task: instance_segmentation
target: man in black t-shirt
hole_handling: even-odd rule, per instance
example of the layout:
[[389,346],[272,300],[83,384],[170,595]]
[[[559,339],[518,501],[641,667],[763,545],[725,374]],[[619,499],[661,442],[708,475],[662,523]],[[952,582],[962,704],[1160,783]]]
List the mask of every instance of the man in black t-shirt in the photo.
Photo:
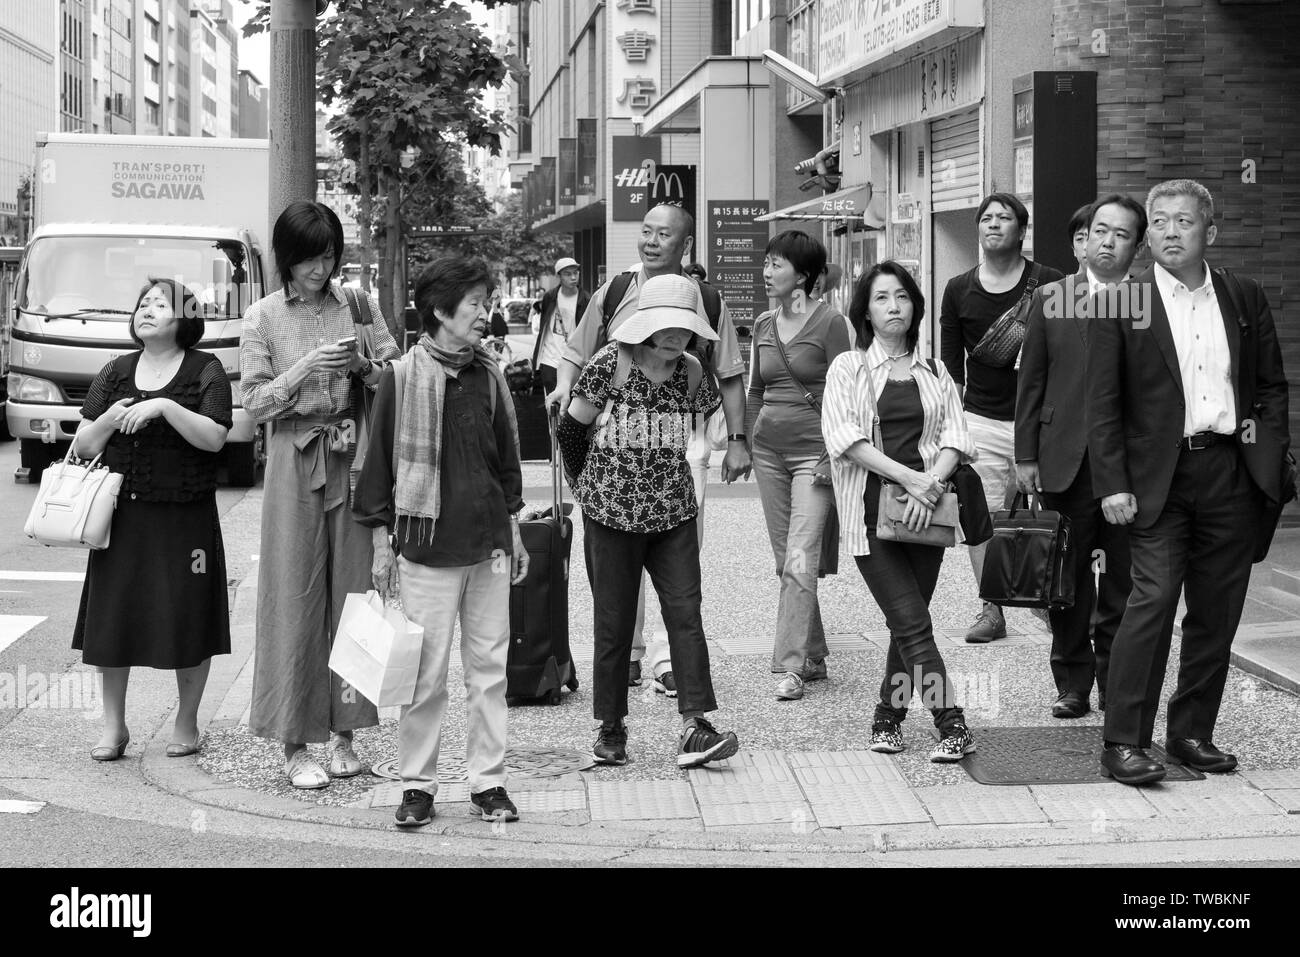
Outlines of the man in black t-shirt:
[[[1014,426],[1017,379],[1015,366],[995,367],[969,356],[996,319],[1021,300],[1032,277],[1038,286],[1064,278],[1062,272],[1026,259],[1021,251],[1030,215],[1021,201],[1008,193],[990,193],[976,211],[982,260],[979,266],[948,281],[941,304],[941,357],[954,381],[964,387],[964,405],[968,428],[979,455],[973,466],[982,480],[990,513],[1001,507],[1008,484],[1015,482]],[[1002,608],[987,601],[966,635],[967,642],[986,642],[1007,636]],[[969,548],[977,589],[982,573],[985,545]]]

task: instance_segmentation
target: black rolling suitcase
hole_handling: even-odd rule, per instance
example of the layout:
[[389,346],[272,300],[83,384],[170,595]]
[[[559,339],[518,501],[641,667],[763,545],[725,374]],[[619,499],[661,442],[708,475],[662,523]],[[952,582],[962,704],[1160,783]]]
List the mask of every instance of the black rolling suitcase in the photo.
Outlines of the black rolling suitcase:
[[[507,666],[507,702],[513,704],[544,699],[559,705],[563,686],[575,691],[579,685],[569,648],[568,607],[568,572],[573,533],[571,506],[563,504],[559,455],[552,457],[553,504],[539,518],[520,522],[520,535],[530,558],[528,574],[523,582],[510,588],[510,638]],[[548,415],[552,448],[556,420]]]

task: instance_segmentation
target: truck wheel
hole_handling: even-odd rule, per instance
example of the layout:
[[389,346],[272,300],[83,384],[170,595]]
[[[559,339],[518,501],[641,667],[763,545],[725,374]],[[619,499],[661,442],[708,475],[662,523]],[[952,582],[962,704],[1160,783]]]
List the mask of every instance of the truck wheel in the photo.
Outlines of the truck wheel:
[[20,465],[13,477],[16,483],[39,484],[41,474],[45,468],[62,455],[66,451],[68,443],[56,444],[48,444],[37,440],[23,439],[19,441]]
[[232,443],[226,447],[225,455],[229,486],[234,487],[251,487],[255,484],[258,459],[256,441],[245,443]]

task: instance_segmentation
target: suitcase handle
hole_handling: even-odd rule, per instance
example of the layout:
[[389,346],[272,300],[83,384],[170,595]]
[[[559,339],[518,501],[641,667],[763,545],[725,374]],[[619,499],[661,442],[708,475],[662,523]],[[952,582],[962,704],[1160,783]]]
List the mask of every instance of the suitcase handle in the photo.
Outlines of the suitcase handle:
[[563,486],[561,472],[561,461],[557,437],[558,429],[559,412],[558,405],[548,405],[546,409],[551,449],[552,495],[552,515],[559,520],[563,518]]

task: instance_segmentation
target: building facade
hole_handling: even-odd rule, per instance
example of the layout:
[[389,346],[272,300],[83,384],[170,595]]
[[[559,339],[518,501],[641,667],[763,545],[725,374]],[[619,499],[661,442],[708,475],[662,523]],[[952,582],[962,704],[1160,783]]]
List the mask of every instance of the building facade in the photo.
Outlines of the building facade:
[[269,93],[267,87],[248,69],[239,69],[239,77],[237,111],[237,135],[242,138],[267,138],[269,126]]
[[59,96],[59,75],[64,66],[60,50],[62,9],[52,10],[47,0],[11,0],[0,5],[0,132],[0,216],[0,245],[12,245],[18,241],[18,192],[20,181],[31,172],[36,132],[59,128],[62,105]]

